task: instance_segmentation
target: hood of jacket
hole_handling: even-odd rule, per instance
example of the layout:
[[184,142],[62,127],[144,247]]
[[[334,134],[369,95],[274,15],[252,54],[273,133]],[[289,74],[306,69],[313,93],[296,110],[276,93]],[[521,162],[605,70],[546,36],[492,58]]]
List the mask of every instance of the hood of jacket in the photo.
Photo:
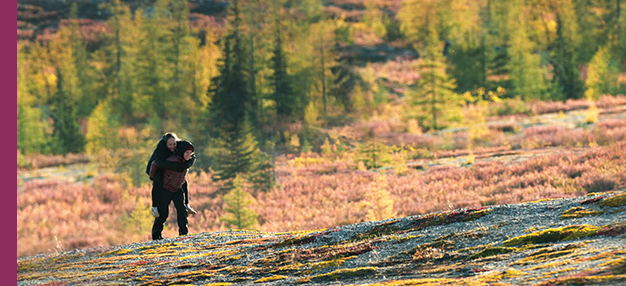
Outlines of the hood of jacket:
[[190,147],[191,147],[192,151],[194,150],[194,146],[193,145],[190,141],[184,140],[183,141],[179,141],[177,144],[177,148],[175,154],[180,157],[183,158],[184,158],[184,154],[187,148]]
[[161,139],[158,143],[156,149],[156,151],[160,152],[167,157],[173,154],[175,152],[173,152],[167,147],[167,143],[166,140]]

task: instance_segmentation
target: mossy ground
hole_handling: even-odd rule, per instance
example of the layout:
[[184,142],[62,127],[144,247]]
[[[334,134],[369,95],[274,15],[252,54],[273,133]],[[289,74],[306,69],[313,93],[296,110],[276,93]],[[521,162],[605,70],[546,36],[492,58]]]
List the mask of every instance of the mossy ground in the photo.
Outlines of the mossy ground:
[[[536,204],[547,204],[542,211],[553,214],[553,222],[564,223],[563,227],[550,227],[550,223],[527,225],[508,223],[490,217],[493,211],[489,208],[470,208],[374,223],[360,232],[346,232],[341,228],[314,231],[283,233],[267,233],[252,231],[237,231],[200,234],[182,239],[172,239],[159,243],[148,243],[111,249],[94,249],[81,253],[60,253],[17,260],[18,285],[26,283],[57,285],[72,284],[139,285],[323,285],[330,283],[347,285],[354,283],[370,285],[532,285],[620,284],[626,281],[626,251],[623,245],[626,222],[618,219],[612,223],[595,225],[577,222],[583,219],[591,219],[600,215],[576,216],[560,219],[564,213],[574,214],[589,210],[614,214],[624,219],[622,193],[597,200],[563,207],[551,201]],[[502,232],[518,230],[519,236],[492,236],[495,230]],[[432,231],[439,228],[451,230],[434,236]]]

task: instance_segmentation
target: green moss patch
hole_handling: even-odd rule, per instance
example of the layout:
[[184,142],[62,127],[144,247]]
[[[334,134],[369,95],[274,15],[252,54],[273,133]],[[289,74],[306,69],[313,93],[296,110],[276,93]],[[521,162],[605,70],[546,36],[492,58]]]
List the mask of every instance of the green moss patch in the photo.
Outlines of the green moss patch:
[[617,223],[606,225],[602,227],[598,230],[597,235],[602,235],[614,237],[622,234],[626,233],[626,222],[620,222],[618,223]]
[[111,256],[115,255],[117,256],[126,254],[134,251],[135,250],[127,249],[118,249],[120,250],[115,250],[107,252],[105,252],[98,255],[101,256]]
[[607,198],[603,199],[598,203],[602,206],[613,207],[619,207],[626,206],[626,193],[622,193],[622,194]]
[[298,263],[294,263],[296,264],[291,264],[280,267],[277,268],[270,271],[271,273],[284,274],[296,272],[300,270],[304,265],[305,264]]
[[605,213],[605,211],[598,211],[587,209],[580,207],[575,207],[566,211],[561,215],[561,219],[578,218],[584,217],[601,215]]
[[525,264],[530,262],[535,263],[545,262],[551,259],[567,256],[574,253],[576,249],[564,249],[560,250],[548,249],[542,249],[519,261],[512,264]]
[[341,266],[348,260],[357,258],[357,256],[351,256],[347,257],[339,258],[327,261],[323,261],[315,263],[310,264],[310,268],[317,270],[326,268],[331,267],[336,267]]
[[283,280],[288,278],[287,276],[279,275],[273,275],[273,276],[261,278],[257,280],[254,281],[254,283],[270,282],[272,281]]
[[552,242],[563,241],[592,236],[596,234],[600,228],[590,225],[584,224],[586,225],[577,225],[548,229],[543,230],[526,235],[518,236],[502,243],[506,246],[510,246],[532,244],[550,243]]

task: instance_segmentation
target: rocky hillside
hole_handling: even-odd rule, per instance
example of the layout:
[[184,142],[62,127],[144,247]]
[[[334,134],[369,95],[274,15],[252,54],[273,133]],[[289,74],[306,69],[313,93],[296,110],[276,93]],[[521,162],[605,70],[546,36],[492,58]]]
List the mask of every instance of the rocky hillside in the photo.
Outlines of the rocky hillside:
[[575,198],[546,200],[529,203],[453,210],[425,215],[362,223],[315,231],[299,231],[284,233],[269,233],[245,231],[231,231],[199,234],[113,247],[70,251],[17,259],[17,285],[260,285],[418,285],[427,284],[434,285],[616,285],[626,283],[626,192],[620,191]]

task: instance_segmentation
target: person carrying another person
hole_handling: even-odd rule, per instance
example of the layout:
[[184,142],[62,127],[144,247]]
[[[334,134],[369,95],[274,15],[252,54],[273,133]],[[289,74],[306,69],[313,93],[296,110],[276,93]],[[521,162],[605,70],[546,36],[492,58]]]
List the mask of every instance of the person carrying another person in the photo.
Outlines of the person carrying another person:
[[[159,142],[148,163],[146,171],[153,182],[152,193],[152,207],[151,212],[155,219],[152,232],[152,240],[162,239],[161,233],[165,222],[169,214],[169,202],[174,201],[177,208],[179,224],[179,234],[183,235],[187,234],[187,211],[195,215],[196,211],[189,207],[189,203],[188,188],[186,180],[174,191],[164,189],[164,174],[168,172],[168,188],[171,189],[171,176],[170,172],[186,175],[188,168],[192,166],[195,161],[195,154],[193,154],[193,145],[189,142],[184,143],[184,149],[175,153],[177,145],[182,142],[178,138],[175,133],[166,133]],[[184,198],[184,205],[181,212],[181,207],[176,204],[178,200],[171,196],[177,193],[177,189],[181,189],[181,193]],[[191,146],[187,156],[185,156],[185,150]],[[158,167],[153,168],[153,165]]]

